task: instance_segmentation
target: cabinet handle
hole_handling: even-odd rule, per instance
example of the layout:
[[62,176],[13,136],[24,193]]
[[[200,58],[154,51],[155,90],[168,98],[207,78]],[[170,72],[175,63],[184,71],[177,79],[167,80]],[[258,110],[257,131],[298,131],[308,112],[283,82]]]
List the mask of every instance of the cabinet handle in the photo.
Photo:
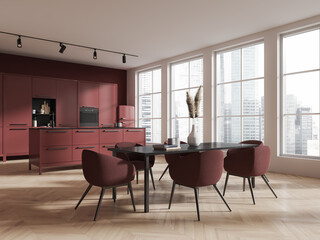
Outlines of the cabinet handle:
[[59,124],[59,126],[74,126],[74,124]]
[[100,124],[103,126],[113,126],[113,124]]
[[120,130],[103,130],[103,132],[120,132]]
[[66,150],[69,148],[67,147],[61,147],[59,148],[47,148],[47,150],[50,150],[48,151],[53,150]]
[[27,124],[8,124],[11,126],[25,126],[29,124]]
[[67,131],[63,130],[50,130],[52,131],[47,131],[47,133],[67,133]]
[[29,130],[26,128],[11,128],[13,129],[8,129],[11,130]]
[[125,120],[127,118],[120,118],[121,120]]
[[142,132],[144,130],[127,130],[127,132]]
[[113,145],[105,145],[101,147],[105,148],[111,148],[115,146]]
[[97,108],[94,106],[82,106],[82,108]]
[[79,130],[75,132],[79,133],[93,133],[97,131],[94,130]]
[[84,147],[76,147],[76,149],[92,149],[96,147],[93,146],[88,146]]

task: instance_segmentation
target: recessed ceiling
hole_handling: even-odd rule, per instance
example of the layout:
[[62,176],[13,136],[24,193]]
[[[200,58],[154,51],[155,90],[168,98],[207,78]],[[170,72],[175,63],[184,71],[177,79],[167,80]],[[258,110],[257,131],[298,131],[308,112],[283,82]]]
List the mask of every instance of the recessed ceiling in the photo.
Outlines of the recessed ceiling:
[[58,44],[22,38],[23,48],[16,48],[16,37],[0,34],[0,52],[47,59],[122,69],[129,69],[195,50],[243,36],[320,14],[320,0],[314,0],[196,0],[66,0],[56,0],[52,1],[34,0],[25,1],[17,0],[0,0],[0,31],[9,32],[93,47],[139,55],[139,58],[127,57],[127,63],[123,65],[121,55],[99,52],[97,61],[92,59],[93,51],[85,49],[68,46],[64,54],[60,54]]

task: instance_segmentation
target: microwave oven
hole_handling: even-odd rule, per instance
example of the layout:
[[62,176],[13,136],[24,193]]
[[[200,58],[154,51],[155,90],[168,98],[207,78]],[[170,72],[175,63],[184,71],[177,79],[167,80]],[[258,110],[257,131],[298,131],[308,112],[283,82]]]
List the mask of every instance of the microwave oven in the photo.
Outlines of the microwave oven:
[[98,108],[90,107],[80,107],[80,127],[98,127],[99,125],[99,110]]

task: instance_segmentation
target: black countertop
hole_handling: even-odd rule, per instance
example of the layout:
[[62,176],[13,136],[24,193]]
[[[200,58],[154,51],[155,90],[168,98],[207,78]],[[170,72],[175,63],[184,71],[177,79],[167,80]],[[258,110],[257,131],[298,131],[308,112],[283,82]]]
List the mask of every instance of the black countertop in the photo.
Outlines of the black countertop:
[[68,130],[85,129],[117,129],[146,129],[143,127],[53,127],[55,128],[49,127],[31,127],[28,129],[33,130]]

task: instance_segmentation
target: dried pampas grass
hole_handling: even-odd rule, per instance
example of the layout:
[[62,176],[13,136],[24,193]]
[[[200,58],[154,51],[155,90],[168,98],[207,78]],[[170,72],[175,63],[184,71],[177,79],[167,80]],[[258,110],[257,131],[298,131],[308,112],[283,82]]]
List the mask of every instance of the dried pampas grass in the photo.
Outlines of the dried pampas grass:
[[200,113],[199,110],[201,99],[201,90],[202,86],[200,86],[198,90],[194,99],[194,101],[191,97],[189,92],[186,92],[186,100],[188,107],[189,113],[189,117],[192,118],[196,118],[198,117]]

